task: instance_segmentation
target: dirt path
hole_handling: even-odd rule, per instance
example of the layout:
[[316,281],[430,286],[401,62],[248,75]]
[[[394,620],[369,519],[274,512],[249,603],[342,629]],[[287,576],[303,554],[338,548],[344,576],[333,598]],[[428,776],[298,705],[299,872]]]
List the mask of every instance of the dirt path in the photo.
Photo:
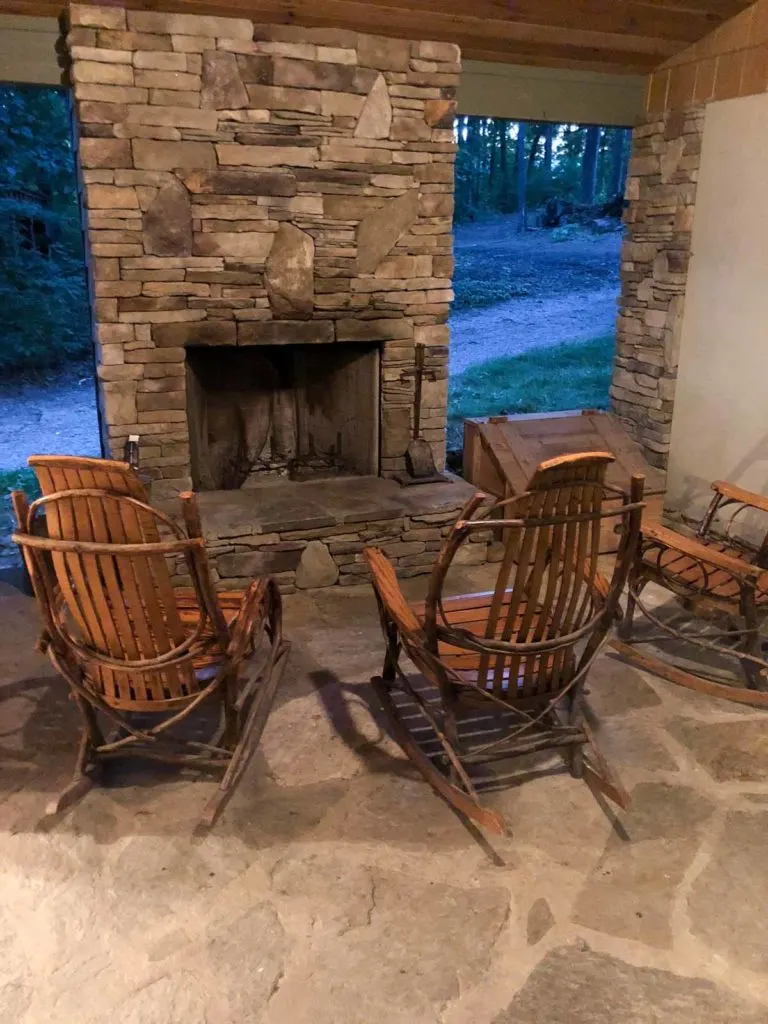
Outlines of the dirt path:
[[570,293],[556,297],[518,298],[486,308],[455,313],[451,317],[450,374],[458,374],[470,366],[501,356],[511,356],[535,348],[546,347],[570,341],[588,341],[599,336],[608,334],[615,328],[617,289],[612,285],[598,290]]
[[28,456],[35,453],[99,455],[100,451],[95,389],[93,369],[87,365],[72,367],[62,378],[44,383],[0,383],[0,471],[16,469],[24,465]]
[[[564,241],[555,241],[552,232],[539,230],[520,235],[514,230],[514,218],[499,217],[488,221],[458,226],[455,233],[457,307],[450,317],[451,333],[450,370],[452,375],[496,357],[515,355],[526,350],[574,341],[586,341],[609,333],[614,329],[618,296],[621,236],[619,232],[596,235],[583,231]],[[517,291],[520,296],[479,308],[466,308],[488,283]]]

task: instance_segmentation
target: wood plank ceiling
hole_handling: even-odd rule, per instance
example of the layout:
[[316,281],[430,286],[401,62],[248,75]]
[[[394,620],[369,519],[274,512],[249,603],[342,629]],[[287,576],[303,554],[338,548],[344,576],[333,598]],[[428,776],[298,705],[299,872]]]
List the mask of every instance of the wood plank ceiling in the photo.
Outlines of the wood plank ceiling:
[[[643,74],[682,50],[749,6],[750,0],[128,0],[128,8],[247,17],[265,22],[351,29],[393,36],[450,41],[460,44],[464,58],[555,67],[566,67]],[[66,5],[58,0],[0,0],[0,12],[42,16],[60,16]]]

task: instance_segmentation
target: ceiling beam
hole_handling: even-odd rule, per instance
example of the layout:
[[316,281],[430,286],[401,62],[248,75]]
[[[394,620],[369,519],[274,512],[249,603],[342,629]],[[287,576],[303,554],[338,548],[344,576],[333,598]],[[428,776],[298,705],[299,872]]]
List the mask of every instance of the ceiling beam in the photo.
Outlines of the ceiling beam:
[[[138,9],[246,17],[258,21],[345,29],[411,38],[427,38],[458,43],[467,58],[547,66],[644,73],[686,48],[728,17],[749,5],[745,0],[471,0],[346,0],[133,0],[126,5]],[[67,8],[60,0],[0,0],[0,12],[30,15],[58,16]]]

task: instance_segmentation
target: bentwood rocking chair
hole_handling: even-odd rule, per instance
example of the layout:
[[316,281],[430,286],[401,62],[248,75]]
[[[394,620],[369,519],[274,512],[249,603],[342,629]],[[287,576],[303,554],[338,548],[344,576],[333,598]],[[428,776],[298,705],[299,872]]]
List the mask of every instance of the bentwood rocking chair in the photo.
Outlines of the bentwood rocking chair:
[[[181,495],[184,530],[169,517],[131,496],[90,488],[49,493],[30,505],[21,491],[12,495],[19,530],[13,538],[23,551],[44,626],[41,645],[67,683],[82,715],[83,731],[73,779],[47,812],[60,812],[89,789],[104,761],[130,756],[223,771],[222,783],[202,818],[210,826],[243,773],[264,728],[286,661],[289,645],[283,640],[280,595],[273,579],[256,580],[239,598],[237,609],[226,616],[212,582],[194,494]],[[194,585],[181,601],[173,587],[166,559],[182,556]],[[219,717],[202,739],[191,737],[190,716],[196,711],[201,726],[203,705],[214,705]],[[49,535],[43,535],[35,522],[45,514]]]
[[[524,493],[485,508],[485,496],[477,493],[463,510],[447,538],[433,570],[424,605],[411,607],[404,599],[392,567],[381,550],[370,548],[364,552],[372,571],[386,645],[383,674],[372,681],[400,745],[436,791],[461,812],[494,833],[503,832],[502,815],[481,803],[479,791],[494,779],[481,766],[539,751],[561,749],[574,776],[584,778],[626,808],[630,799],[599,750],[583,711],[585,679],[614,619],[640,529],[643,477],[633,477],[631,496],[622,495],[605,484],[605,471],[614,456],[607,453],[591,453],[551,459],[538,467]],[[504,552],[493,591],[458,597],[443,596],[446,576],[460,548],[477,532],[493,528],[503,532]],[[598,574],[599,531],[606,517],[621,523],[620,547],[610,582]],[[402,654],[411,660],[421,676],[411,675],[401,663]],[[604,508],[603,497],[620,498]],[[592,760],[583,759],[585,745]]]
[[[757,548],[745,543],[736,532],[746,513],[768,513],[768,498],[718,480],[712,484],[713,497],[694,538],[657,524],[644,524],[629,576],[627,606],[619,640],[612,645],[633,664],[675,683],[720,698],[768,707],[768,659],[765,655],[760,630],[768,615],[768,532]],[[676,599],[674,616],[650,605],[643,592],[649,583],[657,584]],[[636,611],[640,611],[649,629],[637,631]]]

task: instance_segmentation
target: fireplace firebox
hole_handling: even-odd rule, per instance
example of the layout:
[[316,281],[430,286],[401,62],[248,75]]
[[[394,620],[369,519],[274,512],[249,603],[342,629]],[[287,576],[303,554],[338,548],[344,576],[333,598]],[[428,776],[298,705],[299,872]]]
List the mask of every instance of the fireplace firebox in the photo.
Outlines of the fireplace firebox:
[[187,407],[193,485],[200,490],[227,490],[247,488],[274,478],[301,480],[346,474],[375,475],[379,472],[379,347],[373,343],[336,343],[332,345],[302,345],[231,347],[194,347],[187,349]]

